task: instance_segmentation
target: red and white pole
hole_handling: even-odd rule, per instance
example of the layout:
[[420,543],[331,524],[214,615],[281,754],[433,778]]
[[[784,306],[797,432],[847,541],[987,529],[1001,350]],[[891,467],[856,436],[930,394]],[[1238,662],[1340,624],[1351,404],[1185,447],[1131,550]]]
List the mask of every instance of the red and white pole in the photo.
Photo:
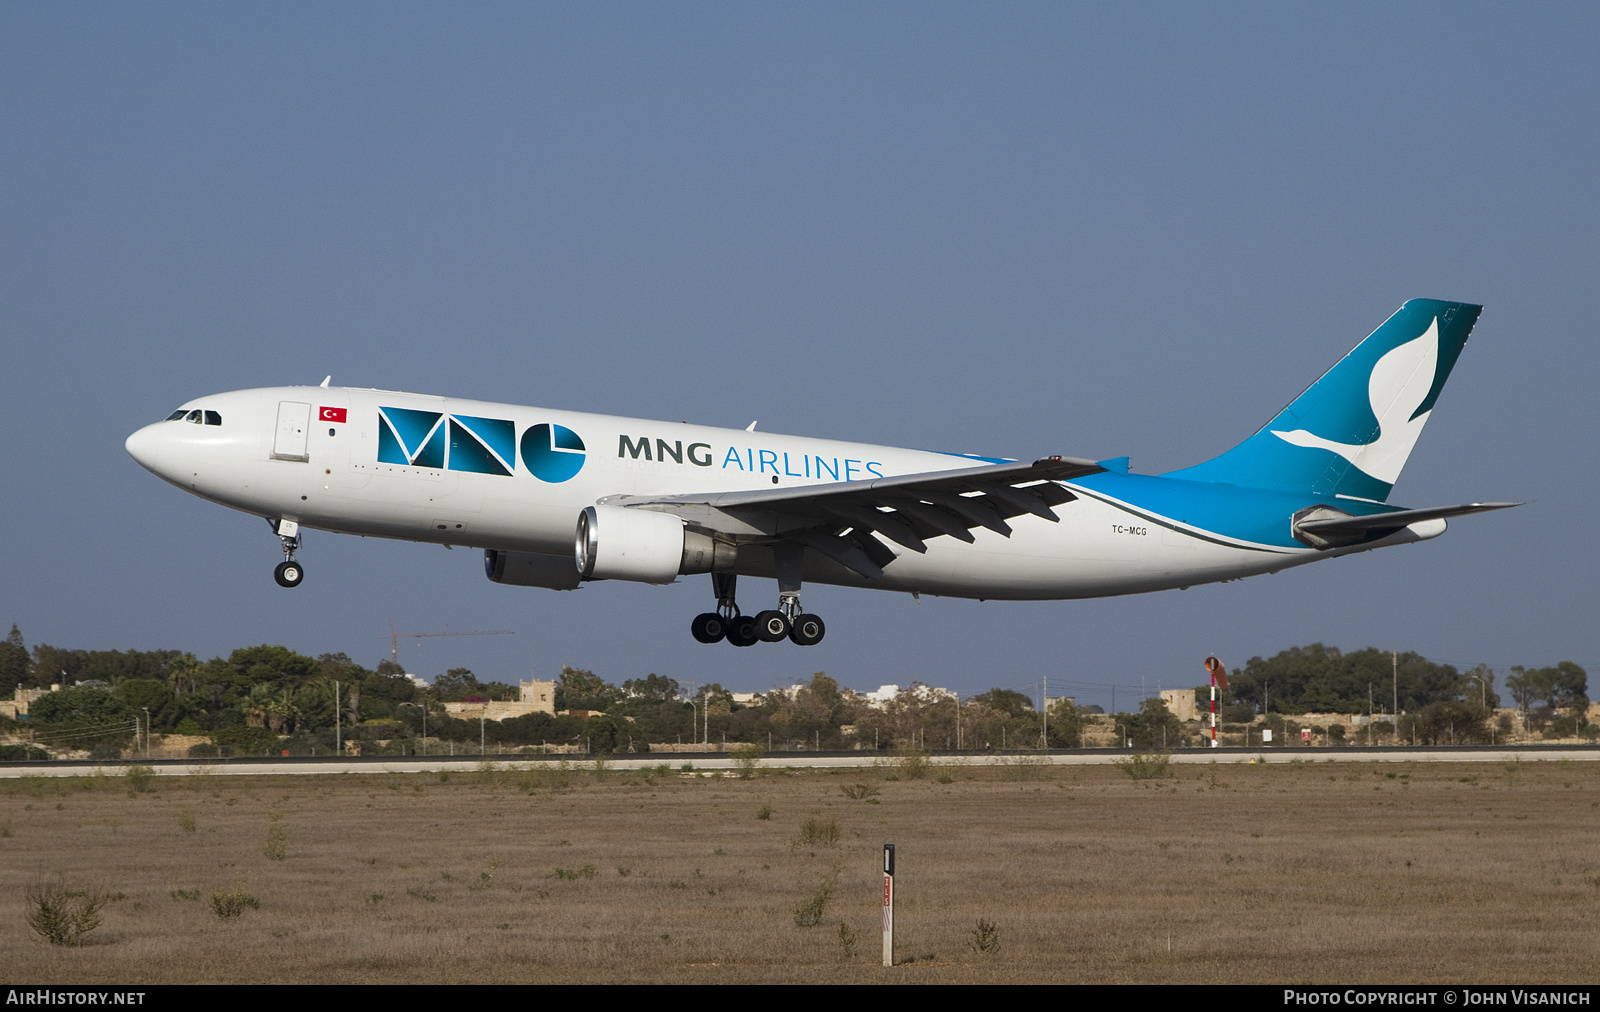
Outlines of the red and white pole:
[[883,914],[882,965],[886,967],[894,966],[893,947],[893,888],[895,844],[884,844],[883,883]]
[[1228,685],[1226,668],[1217,657],[1207,657],[1204,663],[1205,668],[1211,676],[1210,687],[1211,747],[1219,747],[1217,736],[1217,691],[1219,686],[1226,691]]

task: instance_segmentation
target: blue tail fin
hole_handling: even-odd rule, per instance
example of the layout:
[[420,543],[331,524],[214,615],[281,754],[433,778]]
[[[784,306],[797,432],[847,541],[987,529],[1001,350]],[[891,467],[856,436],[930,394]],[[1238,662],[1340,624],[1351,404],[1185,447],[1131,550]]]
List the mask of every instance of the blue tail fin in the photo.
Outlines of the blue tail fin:
[[1341,495],[1384,502],[1431,412],[1435,402],[1481,312],[1482,306],[1417,298],[1405,303],[1395,314],[1255,434],[1227,452],[1202,464],[1169,473],[1169,477],[1331,496]]

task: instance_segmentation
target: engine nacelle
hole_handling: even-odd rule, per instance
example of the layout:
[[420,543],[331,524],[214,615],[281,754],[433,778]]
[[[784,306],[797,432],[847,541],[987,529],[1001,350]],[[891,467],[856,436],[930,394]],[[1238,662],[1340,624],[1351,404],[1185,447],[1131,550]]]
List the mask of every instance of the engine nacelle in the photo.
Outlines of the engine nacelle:
[[732,570],[737,558],[737,546],[687,528],[678,517],[656,511],[613,506],[589,506],[580,514],[576,534],[575,552],[576,572],[584,580],[617,579],[656,584],[673,583],[677,575]]
[[573,590],[580,586],[581,578],[567,557],[523,552],[511,552],[485,549],[485,573],[492,582],[505,585],[539,587],[556,590]]

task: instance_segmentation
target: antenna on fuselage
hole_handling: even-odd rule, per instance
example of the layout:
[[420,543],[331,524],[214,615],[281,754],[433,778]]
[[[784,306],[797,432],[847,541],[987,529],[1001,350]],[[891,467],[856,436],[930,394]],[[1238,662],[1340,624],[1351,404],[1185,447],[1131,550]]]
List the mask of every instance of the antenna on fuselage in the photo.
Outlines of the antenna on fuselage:
[[746,428],[745,431],[750,432],[756,431],[757,420],[753,420]]
[[319,386],[323,388],[328,388],[330,384],[331,378],[331,374],[328,374]]

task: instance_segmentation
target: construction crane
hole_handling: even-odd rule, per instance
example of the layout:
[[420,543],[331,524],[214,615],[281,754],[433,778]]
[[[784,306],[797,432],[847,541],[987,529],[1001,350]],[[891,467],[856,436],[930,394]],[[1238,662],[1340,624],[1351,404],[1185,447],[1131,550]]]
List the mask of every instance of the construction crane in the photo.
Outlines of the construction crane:
[[451,636],[512,635],[515,631],[507,630],[477,631],[448,631],[413,633],[402,634],[394,632],[391,620],[391,661],[398,664],[397,656],[398,640],[402,638],[417,638]]

